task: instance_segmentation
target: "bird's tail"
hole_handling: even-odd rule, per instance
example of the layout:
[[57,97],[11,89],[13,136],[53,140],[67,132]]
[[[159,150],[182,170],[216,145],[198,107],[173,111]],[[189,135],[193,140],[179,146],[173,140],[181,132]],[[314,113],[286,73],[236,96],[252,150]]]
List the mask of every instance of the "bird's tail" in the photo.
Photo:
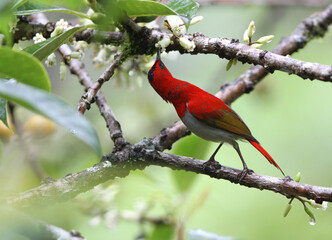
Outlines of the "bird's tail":
[[264,155],[269,162],[280,170],[283,175],[285,176],[285,175],[281,169],[278,165],[273,159],[267,151],[257,142],[252,140],[247,140],[263,155]]

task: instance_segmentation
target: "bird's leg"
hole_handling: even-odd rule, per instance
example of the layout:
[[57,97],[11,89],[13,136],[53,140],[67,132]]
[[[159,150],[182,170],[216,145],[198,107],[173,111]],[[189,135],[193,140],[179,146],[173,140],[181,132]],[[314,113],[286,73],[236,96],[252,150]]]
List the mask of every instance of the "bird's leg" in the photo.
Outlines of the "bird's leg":
[[245,177],[248,173],[253,172],[253,170],[249,169],[247,166],[246,162],[245,162],[243,157],[240,151],[238,144],[235,141],[235,144],[233,144],[234,149],[236,150],[242,162],[243,166],[243,170],[239,176],[239,182],[241,182]]
[[219,162],[215,161],[215,156],[223,144],[224,143],[220,143],[216,150],[214,152],[209,159],[209,160],[204,163],[203,166],[205,168],[212,166],[215,168],[220,169],[221,165],[220,166]]

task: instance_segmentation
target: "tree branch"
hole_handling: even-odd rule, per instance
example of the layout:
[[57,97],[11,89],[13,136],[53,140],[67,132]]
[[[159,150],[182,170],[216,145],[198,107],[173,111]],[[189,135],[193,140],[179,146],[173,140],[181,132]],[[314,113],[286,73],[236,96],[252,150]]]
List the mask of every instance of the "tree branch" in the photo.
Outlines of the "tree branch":
[[[29,190],[7,200],[7,203],[23,208],[30,207],[34,205],[43,206],[49,205],[58,202],[66,201],[73,198],[78,194],[86,191],[97,185],[117,177],[126,177],[130,172],[137,169],[141,170],[148,166],[153,165],[167,167],[176,170],[184,170],[206,175],[218,179],[224,179],[234,183],[238,183],[238,176],[243,171],[224,166],[219,169],[207,168],[203,165],[204,161],[192,158],[161,152],[153,149],[152,143],[146,139],[135,145],[128,145],[120,151],[110,154],[105,157],[104,161],[78,173],[69,175],[63,178],[47,184],[44,184],[34,189]],[[253,173],[246,176],[239,185],[260,189],[272,191],[283,195],[288,198],[297,197],[304,197],[309,199],[313,199],[318,203],[325,201],[332,202],[332,188],[316,186],[295,182],[288,177],[282,179]]]
[[[125,139],[124,139],[120,123],[117,120],[115,116],[107,102],[101,90],[96,92],[95,99],[96,103],[98,106],[101,114],[105,120],[110,133],[110,136],[114,143],[116,149],[120,149],[127,144]],[[84,64],[80,61],[76,59],[72,59],[67,63],[72,74],[74,74],[79,77],[80,82],[85,88],[86,92],[94,83],[86,70]],[[61,53],[63,57],[70,55],[72,51],[71,50],[68,45],[64,44],[59,48],[59,52]]]
[[[278,70],[285,72],[289,74],[294,74],[305,79],[316,79],[329,82],[332,82],[332,67],[325,65],[297,60],[287,56],[281,56],[275,53],[257,49],[250,47],[246,44],[239,43],[235,38],[231,40],[223,38],[211,38],[198,34],[190,35],[189,33],[186,37],[194,42],[196,47],[191,54],[215,54],[222,58],[231,59],[235,58],[244,63],[248,63],[263,66],[268,72],[272,72]],[[131,41],[136,47],[130,50],[132,55],[141,54],[152,54],[155,50],[154,44],[165,37],[171,37],[174,43],[167,48],[167,51],[176,50],[184,53],[186,51],[180,44],[177,38],[168,33],[164,33],[157,29],[148,29],[144,27],[140,27],[129,18],[125,22],[128,35]],[[320,14],[316,14],[311,19],[304,23],[308,31],[309,35],[299,39],[295,39],[300,46],[308,41],[307,39],[311,39],[311,35],[318,36],[322,36],[327,30],[328,25],[332,23],[332,3]]]
[[115,57],[115,59],[106,69],[101,75],[95,83],[89,85],[87,90],[86,92],[81,98],[81,99],[79,103],[78,110],[82,115],[87,110],[85,109],[89,109],[91,104],[94,100],[97,93],[103,84],[107,81],[113,76],[115,69],[119,66],[123,59],[122,60],[123,53]]

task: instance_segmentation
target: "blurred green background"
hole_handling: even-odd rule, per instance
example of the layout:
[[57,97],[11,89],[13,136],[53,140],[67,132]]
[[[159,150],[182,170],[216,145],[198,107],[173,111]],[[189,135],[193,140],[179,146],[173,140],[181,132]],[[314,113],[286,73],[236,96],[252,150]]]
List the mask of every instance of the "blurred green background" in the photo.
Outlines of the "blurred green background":
[[[32,209],[28,211],[31,215],[68,230],[75,229],[88,239],[136,239],[144,229],[147,233],[153,229],[152,224],[140,224],[136,221],[128,219],[130,214],[139,212],[143,208],[149,206],[148,216],[157,218],[167,216],[177,223],[182,223],[186,230],[200,229],[223,236],[231,236],[239,239],[330,239],[332,232],[332,209],[323,210],[313,210],[318,223],[314,226],[309,225],[309,218],[298,201],[294,201],[292,209],[287,218],[283,218],[283,212],[289,200],[276,193],[248,188],[222,180],[212,179],[206,176],[177,171],[159,167],[150,167],[142,171],[134,171],[127,178],[106,182],[104,194],[99,188],[80,195],[71,201],[39,209]],[[296,76],[277,71],[263,80],[252,93],[243,96],[232,104],[232,108],[239,114],[265,149],[270,153],[286,174],[294,178],[297,173],[301,172],[302,182],[314,185],[332,187],[332,109],[330,105],[332,88],[331,84],[318,81],[304,80]],[[201,7],[196,14],[204,16],[204,20],[188,29],[191,33],[200,32],[209,37],[241,38],[250,21],[254,19],[256,26],[255,39],[265,35],[275,34],[275,39],[269,44],[265,45],[264,49],[271,50],[283,36],[288,36],[302,20],[321,8],[293,7],[274,7],[250,5],[214,5]],[[178,120],[175,110],[158,96],[145,79],[141,88],[115,87],[113,78],[103,86],[102,90],[120,123],[127,141],[135,143],[146,137],[153,137],[164,127]],[[98,162],[94,153],[69,133],[58,127],[56,134],[46,141],[30,143],[31,151],[37,152],[37,159],[50,177],[60,178],[69,173],[77,172]],[[250,66],[238,64],[226,73],[225,68],[227,61],[216,56],[200,55],[192,56],[187,54],[164,58],[165,64],[175,77],[188,81],[212,93],[216,92],[223,83],[232,81]],[[12,142],[2,146],[1,175],[1,190],[7,195],[39,186],[39,181],[29,167],[23,163],[24,151],[19,143]],[[332,37],[329,31],[324,38],[314,40],[292,57],[328,65],[332,65]],[[65,81],[59,81],[59,66],[48,68],[52,80],[53,91],[76,107],[84,89],[78,85],[77,77],[68,75]],[[194,136],[189,136],[177,142],[169,152],[206,160],[212,153],[218,144],[209,143]],[[240,148],[249,167],[259,174],[282,177],[279,171],[269,164],[263,156],[249,144],[240,142]],[[97,110],[96,104],[85,114],[96,127],[103,145],[104,154],[112,152],[112,144],[104,122]],[[230,146],[224,146],[215,158],[225,165],[241,169],[242,165],[236,152]],[[86,67],[95,80],[106,68],[96,69],[91,62],[91,58],[88,53],[85,57]],[[31,113],[19,108],[20,121],[24,122]],[[115,219],[120,212],[125,219]],[[69,15],[61,15],[68,19]]]

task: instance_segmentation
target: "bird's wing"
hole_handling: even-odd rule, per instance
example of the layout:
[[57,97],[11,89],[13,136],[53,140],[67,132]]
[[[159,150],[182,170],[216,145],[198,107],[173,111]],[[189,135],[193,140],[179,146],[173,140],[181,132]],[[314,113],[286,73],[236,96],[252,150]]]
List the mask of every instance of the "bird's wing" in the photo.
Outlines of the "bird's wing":
[[188,110],[193,116],[202,121],[208,125],[212,127],[221,129],[241,136],[246,139],[251,140],[257,141],[251,134],[250,130],[238,115],[222,101],[214,96],[212,94],[213,98],[206,99],[202,98],[197,98],[194,100],[190,100],[187,105]]

